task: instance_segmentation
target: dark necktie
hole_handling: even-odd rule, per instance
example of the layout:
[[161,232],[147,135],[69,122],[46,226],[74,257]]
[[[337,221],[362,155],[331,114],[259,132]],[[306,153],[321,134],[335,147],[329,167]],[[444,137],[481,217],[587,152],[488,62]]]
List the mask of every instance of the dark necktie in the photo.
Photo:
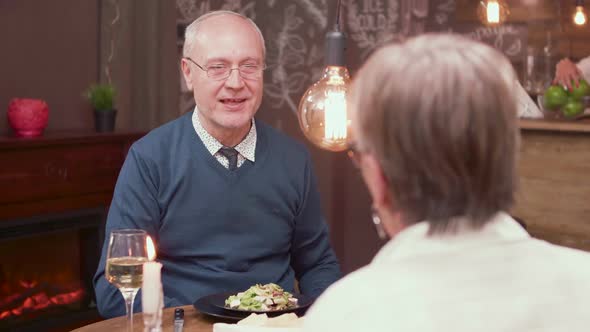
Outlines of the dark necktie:
[[226,157],[228,161],[229,167],[228,167],[230,171],[237,169],[237,159],[238,153],[236,149],[228,147],[221,147],[219,151],[222,155]]

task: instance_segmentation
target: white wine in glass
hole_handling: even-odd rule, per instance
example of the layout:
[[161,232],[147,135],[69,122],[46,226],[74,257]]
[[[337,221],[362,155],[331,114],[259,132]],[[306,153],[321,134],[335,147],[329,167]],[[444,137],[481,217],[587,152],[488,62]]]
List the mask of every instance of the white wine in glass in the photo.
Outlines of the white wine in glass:
[[143,276],[143,263],[148,261],[146,245],[147,232],[137,229],[112,230],[110,237],[108,248],[105,274],[107,281],[117,287],[123,295],[126,304],[127,326],[128,331],[133,331],[133,305],[135,297],[142,284]]
[[142,277],[143,263],[149,261],[143,257],[116,257],[114,258],[110,258],[107,262],[107,278],[110,283],[121,289],[137,289],[141,287],[142,283]]

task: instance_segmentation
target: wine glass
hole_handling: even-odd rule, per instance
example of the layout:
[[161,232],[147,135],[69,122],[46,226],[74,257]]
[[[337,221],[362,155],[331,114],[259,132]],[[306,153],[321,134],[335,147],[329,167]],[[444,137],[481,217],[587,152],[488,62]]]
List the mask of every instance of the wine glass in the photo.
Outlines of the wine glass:
[[133,305],[135,297],[139,289],[142,285],[143,275],[143,263],[148,261],[146,246],[147,232],[137,229],[121,229],[111,231],[108,249],[105,276],[108,281],[119,289],[125,300],[128,331],[133,331]]

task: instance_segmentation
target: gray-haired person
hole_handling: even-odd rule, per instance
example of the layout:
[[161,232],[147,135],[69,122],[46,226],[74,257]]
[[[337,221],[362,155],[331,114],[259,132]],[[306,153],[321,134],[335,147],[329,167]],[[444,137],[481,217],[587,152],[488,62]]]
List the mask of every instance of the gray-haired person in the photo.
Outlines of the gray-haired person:
[[388,45],[375,52],[363,66],[354,80],[350,105],[354,138],[354,155],[372,199],[374,220],[384,235],[391,238],[369,265],[347,276],[329,288],[309,310],[305,320],[306,331],[372,331],[450,331],[454,332],[511,331],[588,331],[590,319],[590,253],[558,246],[532,238],[507,212],[513,204],[518,177],[516,169],[519,134],[516,97],[514,91],[515,77],[510,63],[501,53],[486,45],[455,35],[426,34],[399,44]]

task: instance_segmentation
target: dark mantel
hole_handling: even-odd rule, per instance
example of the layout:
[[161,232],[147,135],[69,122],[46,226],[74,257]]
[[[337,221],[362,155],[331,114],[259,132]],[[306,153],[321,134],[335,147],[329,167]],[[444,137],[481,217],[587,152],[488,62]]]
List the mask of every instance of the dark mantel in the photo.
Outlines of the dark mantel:
[[0,137],[0,217],[0,221],[27,218],[38,215],[61,213],[82,209],[102,207],[107,208],[110,203],[115,183],[127,152],[132,143],[144,135],[144,132],[120,132],[100,134],[88,131],[65,131],[63,132],[48,132],[42,137],[30,139],[11,137]]

